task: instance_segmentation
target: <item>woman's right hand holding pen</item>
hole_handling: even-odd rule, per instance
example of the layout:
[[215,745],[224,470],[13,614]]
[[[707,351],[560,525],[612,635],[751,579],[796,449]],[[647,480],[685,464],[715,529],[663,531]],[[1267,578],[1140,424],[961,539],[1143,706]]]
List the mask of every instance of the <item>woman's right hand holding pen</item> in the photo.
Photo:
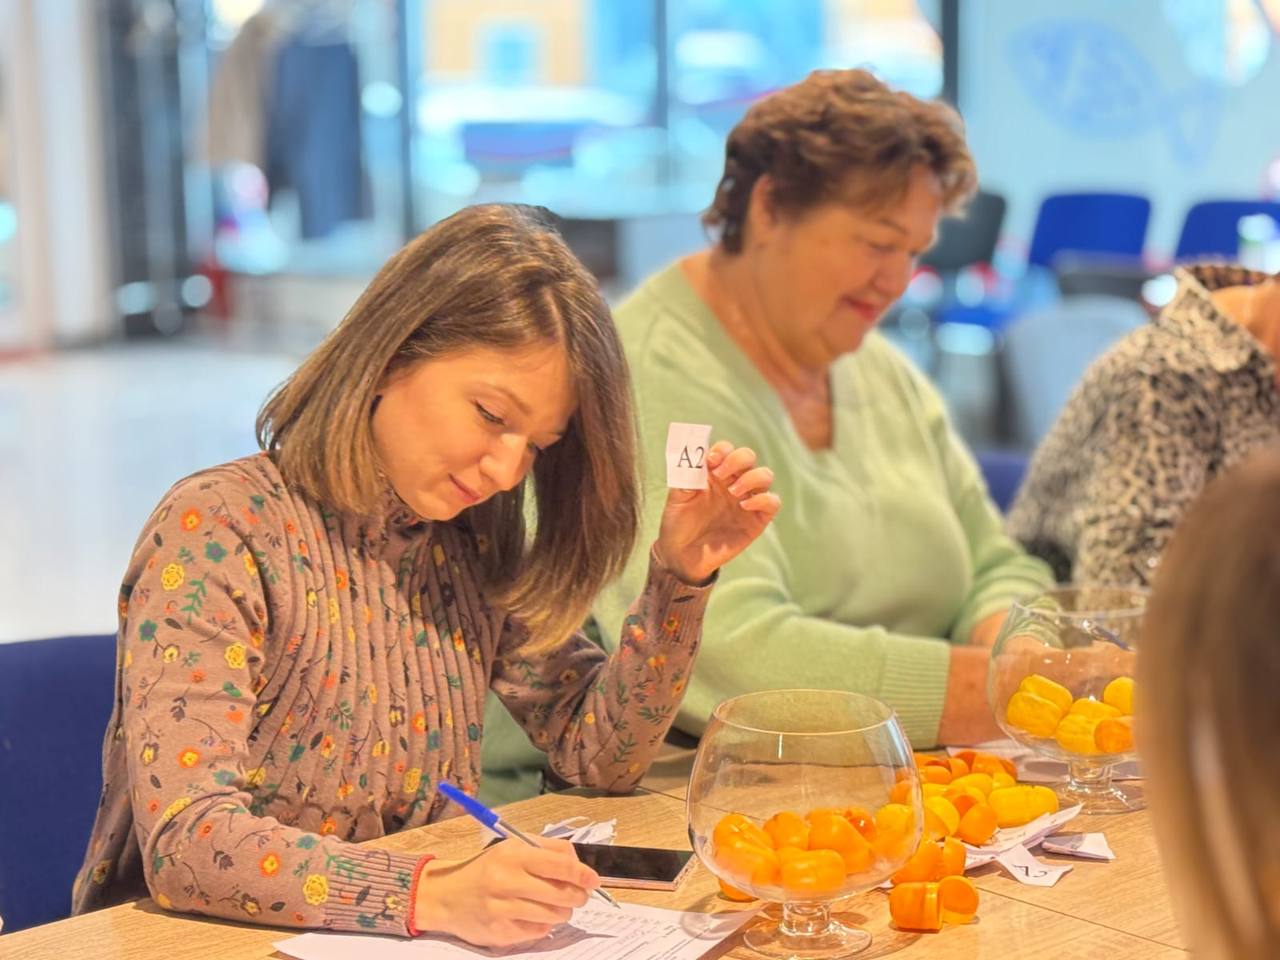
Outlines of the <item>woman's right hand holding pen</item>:
[[601,882],[598,874],[579,860],[570,842],[536,837],[536,847],[513,839],[498,842],[467,861],[432,860],[426,864],[420,877],[413,909],[414,925],[419,931],[445,933],[482,947],[506,947],[543,938],[555,926],[568,920],[576,907],[582,906]]

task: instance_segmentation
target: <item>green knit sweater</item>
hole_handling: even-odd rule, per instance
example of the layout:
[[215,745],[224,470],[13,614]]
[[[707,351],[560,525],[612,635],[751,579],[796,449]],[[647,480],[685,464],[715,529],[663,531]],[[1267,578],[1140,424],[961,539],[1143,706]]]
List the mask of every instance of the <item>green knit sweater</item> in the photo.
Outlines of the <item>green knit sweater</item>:
[[[678,264],[651,277],[615,312],[634,379],[647,497],[641,545],[654,540],[665,496],[665,440],[669,421],[711,423],[714,438],[750,446],[774,472],[783,510],[758,541],[724,568],[706,614],[703,649],[675,725],[699,735],[719,701],[747,691],[789,687],[841,688],[877,696],[895,708],[910,739],[918,749],[935,744],[947,680],[950,643],[966,643],[975,624],[1022,596],[1053,585],[1048,568],[1007,538],[973,458],[951,427],[935,389],[880,334],[872,332],[859,350],[834,362],[831,379],[835,439],[831,448],[813,452],[802,442],[779,398],[692,289]],[[619,582],[600,597],[595,610],[605,638],[617,638],[627,607],[644,584],[647,552],[639,548]]]

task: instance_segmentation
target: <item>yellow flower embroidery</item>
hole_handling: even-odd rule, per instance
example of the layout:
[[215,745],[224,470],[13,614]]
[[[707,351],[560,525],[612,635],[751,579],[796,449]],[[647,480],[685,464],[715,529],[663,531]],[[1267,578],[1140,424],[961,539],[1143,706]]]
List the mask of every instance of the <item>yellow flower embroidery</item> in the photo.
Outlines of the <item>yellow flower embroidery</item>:
[[306,592],[305,597],[308,608],[314,609],[317,605],[318,599],[316,591],[309,588]]
[[247,573],[251,576],[257,575],[258,571],[258,567],[256,561],[250,552],[243,553],[243,562]]
[[433,545],[432,550],[433,559],[436,566],[443,566],[445,562],[445,555],[442,546],[438,543]]
[[349,643],[354,644],[356,640],[356,633],[353,625],[348,625],[347,630],[347,638]]
[[376,686],[371,683],[367,685],[366,692],[367,699],[372,704],[376,704],[378,699],[378,692]]
[[245,781],[248,786],[255,787],[263,784],[266,776],[266,768],[261,766],[246,772],[245,777]]
[[381,757],[389,754],[389,742],[384,739],[379,739],[374,745],[371,752],[373,757]]
[[319,751],[323,757],[328,758],[332,756],[335,746],[335,742],[332,736],[326,734],[320,743]]
[[325,876],[318,874],[309,874],[303,885],[303,892],[304,898],[308,904],[315,906],[325,903],[328,898],[328,883]]
[[124,657],[123,661],[123,665],[125,669],[130,667],[133,659],[131,650],[127,650]]
[[156,747],[152,744],[148,744],[143,749],[141,753],[141,760],[144,765],[149,765],[155,760],[156,752]]
[[184,567],[177,562],[168,564],[162,571],[161,576],[161,586],[166,591],[173,591],[180,587],[185,581],[185,572]]
[[173,663],[180,657],[180,650],[176,645],[170,644],[163,648],[162,653],[162,658],[165,663]]
[[171,803],[164,811],[161,818],[162,822],[167,822],[171,820],[188,807],[192,802],[191,797],[181,797]]
[[328,613],[330,623],[337,623],[340,616],[340,611],[338,602],[336,598],[330,597],[328,600]]
[[593,712],[589,712],[583,718],[584,722],[588,725],[594,725],[596,721],[595,716]]
[[162,909],[169,910],[173,908],[173,904],[170,898],[162,893],[156,893],[154,896],[154,900]]
[[418,791],[421,781],[421,768],[413,767],[405,771],[402,783],[402,791],[406,794],[414,794]]
[[228,645],[224,652],[224,658],[228,666],[234,669],[240,669],[245,667],[246,663],[246,647],[241,643],[238,642]]

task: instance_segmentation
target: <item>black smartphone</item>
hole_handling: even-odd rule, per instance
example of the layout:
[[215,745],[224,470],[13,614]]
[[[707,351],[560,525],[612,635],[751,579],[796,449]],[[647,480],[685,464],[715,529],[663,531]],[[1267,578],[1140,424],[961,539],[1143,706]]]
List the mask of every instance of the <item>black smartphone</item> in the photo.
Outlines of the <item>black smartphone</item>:
[[598,873],[602,879],[602,886],[634,889],[675,890],[693,863],[693,852],[688,850],[578,843],[573,843],[579,859]]

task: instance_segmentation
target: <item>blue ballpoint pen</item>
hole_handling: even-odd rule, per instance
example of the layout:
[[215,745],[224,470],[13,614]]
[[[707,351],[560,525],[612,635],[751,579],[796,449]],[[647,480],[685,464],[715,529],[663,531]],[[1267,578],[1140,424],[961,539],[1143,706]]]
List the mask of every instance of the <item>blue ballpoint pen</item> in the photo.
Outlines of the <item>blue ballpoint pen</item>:
[[[467,795],[450,783],[442,781],[438,784],[439,791],[452,801],[460,806],[467,814],[504,837],[513,837],[531,846],[539,846],[532,839],[510,824],[500,818],[498,814],[477,800]],[[593,892],[615,908],[621,909],[620,905],[602,888],[596,888]]]

